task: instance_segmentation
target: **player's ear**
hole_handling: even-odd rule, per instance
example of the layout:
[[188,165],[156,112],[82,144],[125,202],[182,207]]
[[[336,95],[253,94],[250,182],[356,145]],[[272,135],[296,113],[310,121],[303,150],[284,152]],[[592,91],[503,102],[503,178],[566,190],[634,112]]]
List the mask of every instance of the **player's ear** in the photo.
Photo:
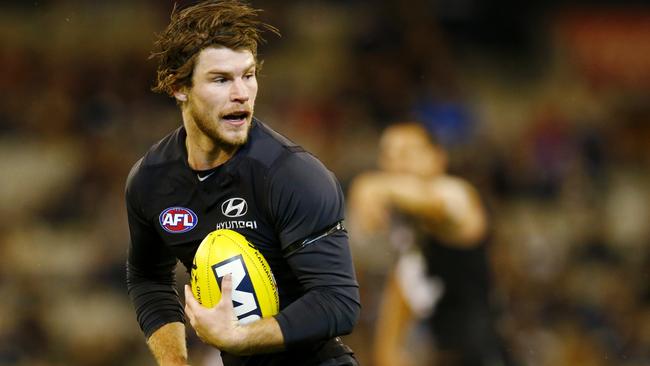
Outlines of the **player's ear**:
[[174,94],[174,98],[179,102],[186,102],[187,100],[187,94],[179,91],[175,91]]
[[173,95],[176,100],[181,103],[186,102],[188,98],[187,96],[187,92],[186,88],[179,88],[181,89],[174,90]]

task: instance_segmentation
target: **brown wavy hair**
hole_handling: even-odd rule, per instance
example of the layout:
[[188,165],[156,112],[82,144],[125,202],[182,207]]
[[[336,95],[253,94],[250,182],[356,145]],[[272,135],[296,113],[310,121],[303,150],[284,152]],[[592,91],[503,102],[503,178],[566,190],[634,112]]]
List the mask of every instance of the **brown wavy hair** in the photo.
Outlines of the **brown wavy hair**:
[[191,87],[192,77],[196,59],[201,50],[213,46],[221,46],[237,50],[243,49],[250,50],[257,60],[257,45],[265,41],[262,35],[263,31],[269,31],[279,36],[279,30],[271,25],[264,23],[258,19],[258,14],[261,10],[252,8],[245,3],[235,0],[224,1],[205,1],[181,10],[175,6],[172,12],[170,24],[157,38],[155,42],[155,48],[150,57],[158,60],[157,79],[152,89],[154,92],[165,93],[172,96],[174,91],[185,86]]

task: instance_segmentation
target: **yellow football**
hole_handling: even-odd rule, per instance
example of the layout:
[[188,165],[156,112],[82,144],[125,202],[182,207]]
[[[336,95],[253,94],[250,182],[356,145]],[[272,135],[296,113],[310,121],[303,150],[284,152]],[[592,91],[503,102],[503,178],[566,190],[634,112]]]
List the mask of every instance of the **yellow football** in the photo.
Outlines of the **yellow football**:
[[243,235],[231,230],[221,229],[212,232],[205,237],[195,254],[190,278],[192,291],[195,298],[205,307],[214,307],[219,301],[221,297],[221,279],[228,274],[232,274],[232,300],[235,314],[241,323],[248,323],[261,318],[276,315],[279,311],[279,299],[277,286],[269,265],[261,253]]

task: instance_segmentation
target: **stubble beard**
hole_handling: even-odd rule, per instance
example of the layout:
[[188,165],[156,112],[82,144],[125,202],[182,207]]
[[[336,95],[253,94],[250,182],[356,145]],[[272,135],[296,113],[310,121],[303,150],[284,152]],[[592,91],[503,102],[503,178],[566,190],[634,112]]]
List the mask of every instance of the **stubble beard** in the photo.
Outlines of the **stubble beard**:
[[252,114],[248,117],[249,119],[246,124],[246,130],[243,136],[238,136],[235,139],[229,138],[221,131],[219,129],[221,122],[218,118],[213,118],[206,113],[199,111],[192,105],[190,108],[190,114],[197,127],[202,133],[213,141],[218,147],[226,152],[231,153],[240,147],[246,144],[250,132],[251,124]]

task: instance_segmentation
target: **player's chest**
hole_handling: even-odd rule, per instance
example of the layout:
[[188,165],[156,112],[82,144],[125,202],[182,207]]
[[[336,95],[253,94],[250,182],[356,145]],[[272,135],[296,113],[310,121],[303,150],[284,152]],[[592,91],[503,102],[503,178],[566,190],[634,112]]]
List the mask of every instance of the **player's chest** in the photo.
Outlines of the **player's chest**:
[[273,225],[269,223],[267,209],[252,186],[242,185],[233,185],[210,190],[193,187],[186,190],[177,190],[170,194],[157,197],[149,215],[159,236],[172,251],[194,250],[207,234],[218,229],[226,229],[233,230],[243,235],[257,247],[264,252],[278,247],[274,233]]

